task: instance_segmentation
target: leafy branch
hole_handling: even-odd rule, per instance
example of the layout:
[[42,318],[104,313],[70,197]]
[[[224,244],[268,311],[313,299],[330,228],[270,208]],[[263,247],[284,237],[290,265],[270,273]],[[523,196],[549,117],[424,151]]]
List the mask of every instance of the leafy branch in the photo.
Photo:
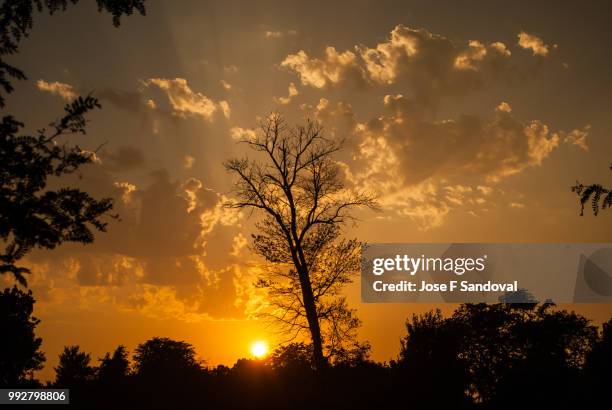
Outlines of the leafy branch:
[[[583,216],[585,205],[590,201],[593,214],[598,215],[599,211],[608,208],[612,206],[612,190],[603,186],[600,184],[584,185],[577,181],[576,185],[571,188],[579,197],[581,209],[580,215]],[[609,169],[612,170],[612,164]]]

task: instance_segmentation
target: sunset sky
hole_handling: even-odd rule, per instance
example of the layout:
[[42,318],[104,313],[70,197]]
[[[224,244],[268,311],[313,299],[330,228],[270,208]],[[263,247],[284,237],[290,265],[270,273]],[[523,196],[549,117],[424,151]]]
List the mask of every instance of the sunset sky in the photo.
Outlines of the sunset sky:
[[[96,358],[123,342],[130,350],[151,336],[165,336],[191,342],[207,363],[232,365],[237,358],[250,356],[251,343],[263,339],[273,348],[279,338],[256,316],[264,301],[252,284],[261,271],[260,262],[248,249],[257,215],[223,208],[222,203],[231,197],[232,178],[223,169],[224,160],[248,153],[236,140],[255,131],[258,119],[278,110],[292,124],[310,118],[321,122],[328,136],[347,139],[339,156],[348,186],[375,192],[383,210],[358,212],[359,223],[346,229],[346,236],[369,242],[612,242],[610,213],[580,217],[576,196],[569,189],[575,182],[611,184],[612,140],[610,7],[607,2],[505,1],[465,2],[444,1],[194,1],[147,1],[147,16],[123,18],[121,28],[114,29],[109,15],[97,13],[94,2],[84,2],[54,16],[36,15],[30,37],[22,41],[19,54],[7,61],[25,70],[30,80],[16,83],[16,92],[7,99],[7,108],[33,130],[48,124],[74,96],[93,92],[104,108],[92,114],[88,134],[70,140],[91,151],[102,144],[95,164],[85,167],[80,178],[64,179],[60,184],[80,186],[98,197],[112,196],[121,221],[110,220],[107,233],[97,235],[95,245],[64,245],[55,250],[33,252],[24,263],[34,271],[29,281],[37,301],[36,316],[43,320],[38,330],[48,360],[42,378],[50,378],[62,346],[77,343]],[[363,322],[359,338],[371,341],[374,360],[389,360],[397,355],[406,317],[434,306],[360,304],[358,277],[346,292]],[[575,307],[595,321],[612,315],[610,304]],[[441,306],[448,313],[454,305]]]

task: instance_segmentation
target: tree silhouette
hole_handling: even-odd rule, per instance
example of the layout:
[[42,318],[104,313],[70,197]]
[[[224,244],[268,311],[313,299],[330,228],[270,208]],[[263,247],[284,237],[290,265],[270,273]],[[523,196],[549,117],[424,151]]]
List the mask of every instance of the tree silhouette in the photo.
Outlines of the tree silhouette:
[[464,395],[469,385],[468,372],[465,365],[460,358],[463,330],[459,324],[451,320],[443,318],[440,309],[420,315],[413,315],[411,320],[406,322],[407,336],[401,340],[400,352],[398,360],[394,365],[394,369],[398,375],[394,385],[398,388],[412,388],[420,393],[412,399],[416,409],[429,404],[432,408],[443,408],[450,405],[462,408],[472,401]]
[[579,377],[589,352],[596,338],[596,328],[586,319],[572,312],[554,310],[551,304],[536,305],[532,304],[462,304],[450,318],[443,318],[439,312],[414,317],[407,325],[408,334],[403,341],[398,365],[409,379],[424,382],[417,385],[427,394],[428,379],[434,391],[447,391],[449,395],[437,400],[446,400],[454,396],[453,402],[459,402],[460,391],[466,390],[465,397],[492,408],[515,408],[529,399],[531,404],[542,406],[564,405],[570,403],[576,404]]
[[507,367],[498,373],[498,380],[492,380],[489,390],[493,392],[489,402],[491,408],[515,408],[524,404],[527,398],[533,407],[555,407],[576,408],[583,407],[581,387],[581,379],[586,358],[596,338],[596,328],[590,324],[588,320],[572,312],[552,310],[552,305],[542,305],[532,310],[513,326],[508,337],[509,341],[502,345],[506,350],[504,361]]
[[[20,130],[26,126],[10,115],[3,116],[0,122],[0,223],[0,238],[5,249],[0,251],[0,273],[11,273],[20,284],[28,286],[24,274],[29,273],[29,269],[15,264],[34,248],[52,249],[66,241],[88,244],[94,240],[92,230],[104,231],[107,224],[100,219],[112,209],[112,202],[110,198],[95,199],[85,192],[73,188],[47,189],[48,178],[74,173],[83,165],[91,163],[95,154],[67,144],[62,138],[74,134],[85,134],[86,113],[101,106],[96,98],[89,96],[77,98],[65,106],[65,114],[46,129],[39,130],[33,135],[23,135]],[[66,9],[69,4],[76,4],[79,0],[6,0],[0,6],[0,88],[7,94],[14,90],[10,79],[25,80],[26,76],[23,71],[5,61],[6,57],[17,53],[20,40],[27,36],[32,27],[34,12],[46,10],[51,14]],[[144,14],[144,0],[97,0],[98,10],[111,12],[114,26],[119,26],[121,15],[131,14],[136,10]],[[5,106],[5,96],[0,92],[0,108]]]
[[357,409],[386,408],[405,400],[415,409],[455,408],[460,409],[514,409],[518,407],[557,408],[597,408],[606,402],[611,378],[612,320],[604,324],[600,332],[583,317],[547,304],[523,303],[519,304],[463,304],[450,317],[443,317],[439,310],[413,316],[406,324],[407,334],[402,340],[398,359],[389,365],[358,358],[331,363],[325,372],[315,372],[311,344],[296,342],[280,346],[265,360],[239,359],[233,367],[219,366],[209,369],[203,367],[196,359],[194,348],[189,343],[163,338],[153,338],[139,345],[132,357],[135,370],[130,372],[127,350],[122,346],[101,358],[99,368],[92,367],[89,356],[76,346],[66,347],[60,358],[55,387],[70,387],[70,404],[89,409],[107,409],[117,405],[117,397],[121,398],[121,407],[156,409],[220,408],[235,409],[310,409],[314,408]]
[[[600,210],[612,207],[612,189],[606,188],[600,184],[592,184],[586,186],[577,181],[576,185],[571,188],[579,197],[581,209],[580,215],[583,216],[584,212],[585,204],[590,201],[593,214],[597,216]],[[609,169],[612,170],[612,164]]]
[[39,350],[42,342],[41,338],[35,336],[34,330],[40,321],[32,316],[33,308],[35,301],[30,291],[26,293],[14,287],[0,292],[0,341],[0,387],[14,387],[26,385],[31,382],[33,371],[42,369],[45,358],[44,354]]
[[303,125],[290,128],[279,114],[273,114],[262,121],[257,136],[241,141],[265,159],[261,162],[244,159],[231,159],[225,163],[226,169],[239,177],[234,189],[238,201],[227,204],[228,206],[262,211],[265,219],[257,225],[259,233],[253,236],[253,250],[275,266],[257,285],[268,290],[270,303],[275,311],[269,314],[281,323],[292,340],[303,331],[309,331],[312,342],[315,368],[322,369],[327,363],[323,349],[325,345],[331,353],[342,346],[343,341],[354,336],[355,329],[360,323],[339,292],[343,286],[351,281],[351,275],[358,270],[360,244],[356,241],[340,239],[341,227],[351,217],[349,211],[359,206],[376,207],[372,197],[364,193],[355,193],[345,189],[338,166],[331,158],[341,147],[341,143],[324,137],[320,125],[310,121]]
[[609,394],[609,386],[612,385],[612,318],[603,324],[601,331],[592,347],[586,359],[585,368],[585,379],[584,383],[586,404],[583,408],[596,408],[598,404],[606,401]]
[[174,378],[183,378],[192,377],[197,374],[202,370],[201,364],[196,360],[195,353],[193,346],[183,341],[177,341],[167,338],[155,337],[137,346],[133,359],[135,372],[139,377],[153,381],[159,381],[163,382],[170,374]]
[[23,274],[31,272],[26,268],[15,264],[34,247],[52,249],[66,241],[88,243],[93,241],[92,228],[101,231],[105,230],[106,224],[101,219],[112,207],[112,200],[108,198],[97,200],[81,190],[72,188],[47,189],[48,177],[74,173],[83,165],[91,162],[94,154],[84,151],[77,146],[71,147],[57,141],[62,137],[72,134],[85,133],[86,113],[100,105],[93,97],[78,98],[65,107],[66,114],[51,125],[51,132],[43,129],[33,136],[18,134],[23,125],[10,116],[4,117],[0,125],[0,213],[0,237],[6,244],[0,256],[0,273],[12,273],[17,281],[26,286],[27,282]]
[[124,345],[120,345],[115,350],[111,356],[108,352],[100,361],[97,372],[98,379],[105,384],[119,384],[125,380],[129,373],[130,367],[128,357],[128,353]]
[[498,297],[499,303],[513,304],[537,305],[538,301],[534,295],[526,289],[520,288],[516,291],[508,291]]
[[[0,6],[0,86],[6,94],[11,93],[14,89],[9,79],[26,80],[26,75],[22,70],[6,62],[5,58],[18,52],[19,42],[28,35],[33,25],[33,16],[35,11],[41,12],[46,10],[51,14],[65,10],[69,4],[77,4],[80,0],[4,0]],[[98,11],[108,11],[112,16],[114,26],[119,26],[121,17],[125,15],[131,15],[137,10],[141,15],[145,14],[144,0],[96,0]],[[5,96],[0,92],[0,108],[5,106]]]
[[55,367],[56,377],[54,385],[61,388],[76,388],[81,387],[95,379],[96,369],[90,365],[91,359],[89,354],[81,351],[77,344],[72,346],[66,346],[59,357],[59,364]]
[[274,369],[280,369],[294,371],[305,371],[313,368],[313,364],[312,360],[313,356],[312,351],[312,345],[309,345],[302,342],[293,342],[286,345],[276,348],[267,359],[268,364]]

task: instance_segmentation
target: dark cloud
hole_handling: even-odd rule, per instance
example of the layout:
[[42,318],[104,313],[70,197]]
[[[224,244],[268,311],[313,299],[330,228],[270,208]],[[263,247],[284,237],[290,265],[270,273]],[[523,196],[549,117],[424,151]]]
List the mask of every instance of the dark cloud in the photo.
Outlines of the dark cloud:
[[107,168],[111,171],[118,172],[128,171],[141,168],[145,165],[145,157],[143,152],[140,148],[133,146],[120,146],[113,152],[104,152],[100,155]]
[[[36,253],[29,259],[39,273],[53,283],[72,278],[73,284],[99,290],[87,294],[124,306],[141,307],[150,315],[166,313],[156,311],[152,305],[160,302],[158,298],[171,299],[172,305],[186,315],[208,315],[212,317],[236,317],[244,314],[245,307],[236,304],[238,280],[233,265],[240,262],[236,256],[229,256],[234,248],[234,238],[238,235],[240,218],[237,212],[223,209],[222,196],[205,187],[199,179],[191,178],[184,181],[174,180],[165,168],[149,173],[148,182],[139,184],[122,180],[114,173],[109,173],[109,166],[103,163],[87,166],[80,177],[71,181],[64,179],[63,184],[84,185],[93,196],[100,197],[109,196],[115,199],[115,211],[120,217],[119,221],[109,220],[108,232],[97,234],[95,243],[89,246],[67,244],[51,254],[47,252]],[[139,150],[120,149],[111,156],[113,164],[138,164]],[[63,287],[70,288],[65,282]]]
[[147,109],[146,101],[143,97],[141,92],[137,91],[130,91],[108,88],[102,88],[95,91],[95,96],[104,101],[108,101],[117,107],[124,110],[135,113],[144,113]]

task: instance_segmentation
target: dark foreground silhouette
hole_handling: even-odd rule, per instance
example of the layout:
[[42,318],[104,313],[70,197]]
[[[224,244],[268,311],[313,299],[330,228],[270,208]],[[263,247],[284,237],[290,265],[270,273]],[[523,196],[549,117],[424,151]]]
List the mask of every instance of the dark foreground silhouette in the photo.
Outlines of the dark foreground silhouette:
[[[97,408],[192,409],[200,408],[247,409],[333,409],[406,407],[411,408],[599,408],[609,401],[609,389],[612,384],[612,318],[599,329],[582,316],[556,308],[551,304],[524,303],[520,304],[463,304],[447,319],[437,311],[413,317],[406,322],[407,335],[401,339],[398,359],[387,363],[377,363],[368,359],[367,354],[340,356],[323,372],[313,372],[311,347],[303,343],[293,343],[277,348],[268,358],[261,360],[240,359],[232,368],[221,366],[210,368],[197,361],[195,349],[189,343],[163,338],[153,338],[139,345],[131,355],[122,345],[96,362],[77,346],[67,346],[61,354],[55,381],[44,387],[70,388],[72,407],[92,409]],[[0,388],[42,386],[31,374],[42,367],[45,357],[39,350],[41,341],[34,333],[38,320],[31,316],[34,302],[32,295],[13,288],[0,293]]]

